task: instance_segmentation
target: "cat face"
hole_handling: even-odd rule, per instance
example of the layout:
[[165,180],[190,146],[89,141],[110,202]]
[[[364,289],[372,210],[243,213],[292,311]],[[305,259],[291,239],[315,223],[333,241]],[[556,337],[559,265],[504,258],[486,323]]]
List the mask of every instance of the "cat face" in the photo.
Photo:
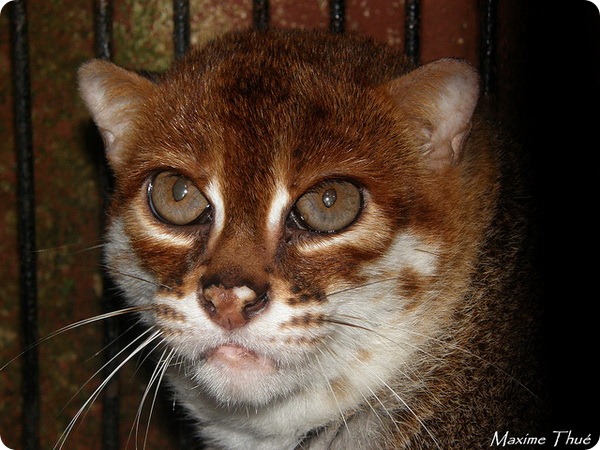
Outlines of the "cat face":
[[[98,60],[85,65],[80,72],[81,91],[106,142],[108,159],[117,177],[106,250],[107,264],[130,304],[147,306],[141,317],[170,352],[174,378],[184,379],[199,394],[219,404],[260,406],[295,399],[319,398],[322,412],[350,408],[417,363],[429,338],[446,326],[471,255],[476,251],[469,236],[480,227],[481,200],[468,197],[468,187],[477,182],[468,177],[466,142],[477,97],[477,79],[471,68],[454,60],[439,61],[410,72],[394,55],[380,54],[381,70],[376,70],[347,44],[329,36],[324,42],[324,54],[337,45],[338,60],[321,60],[310,53],[305,40],[282,35],[239,34],[225,39],[188,57],[157,83]],[[365,70],[347,71],[362,64]]]

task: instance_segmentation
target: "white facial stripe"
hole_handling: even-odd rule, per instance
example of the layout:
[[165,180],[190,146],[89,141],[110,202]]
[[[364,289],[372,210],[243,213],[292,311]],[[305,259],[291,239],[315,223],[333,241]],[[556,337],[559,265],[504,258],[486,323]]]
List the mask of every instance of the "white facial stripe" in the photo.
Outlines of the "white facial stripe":
[[376,236],[377,230],[381,228],[382,223],[385,223],[385,218],[380,214],[374,208],[367,206],[363,212],[363,216],[357,226],[351,226],[349,229],[336,233],[324,235],[322,239],[308,240],[300,243],[298,248],[303,253],[308,254],[325,250],[335,251],[335,247],[350,245],[356,246],[356,243],[377,241],[378,237]]
[[213,226],[212,239],[217,237],[223,229],[225,221],[225,211],[223,198],[221,194],[221,187],[220,182],[216,179],[212,179],[207,185],[204,193],[208,197],[209,201],[213,207]]
[[281,222],[285,211],[289,206],[291,199],[288,191],[280,184],[278,184],[271,205],[268,215],[267,229],[272,232],[276,232],[281,226]]
[[164,226],[159,225],[155,222],[149,219],[147,215],[143,214],[140,214],[136,217],[139,222],[139,226],[137,232],[149,240],[157,241],[172,246],[187,247],[192,246],[194,242],[191,236],[187,236],[180,234],[170,233],[166,231]]

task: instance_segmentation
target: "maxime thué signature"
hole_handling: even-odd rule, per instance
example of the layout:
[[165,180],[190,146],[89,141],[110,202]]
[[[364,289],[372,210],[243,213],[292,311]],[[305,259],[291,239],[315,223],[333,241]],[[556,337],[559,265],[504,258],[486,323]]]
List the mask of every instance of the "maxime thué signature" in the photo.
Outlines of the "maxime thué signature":
[[591,448],[598,449],[598,435],[577,435],[570,430],[554,430],[551,435],[541,436],[531,436],[528,434],[517,436],[511,435],[509,431],[503,432],[495,431],[490,443],[490,447],[514,447],[529,446],[526,448],[534,448],[535,446],[546,447],[558,447],[563,448],[568,447]]

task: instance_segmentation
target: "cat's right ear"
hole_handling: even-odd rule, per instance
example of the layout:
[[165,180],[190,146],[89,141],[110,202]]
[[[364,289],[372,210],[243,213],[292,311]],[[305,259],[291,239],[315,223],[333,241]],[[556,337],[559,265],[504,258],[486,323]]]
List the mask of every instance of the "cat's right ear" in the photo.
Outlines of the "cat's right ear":
[[78,76],[79,91],[99,130],[104,141],[108,160],[113,168],[119,165],[122,159],[122,144],[132,129],[136,118],[144,101],[148,98],[155,88],[154,84],[149,80],[135,73],[121,68],[109,62],[100,60],[93,60],[86,63],[79,69]]

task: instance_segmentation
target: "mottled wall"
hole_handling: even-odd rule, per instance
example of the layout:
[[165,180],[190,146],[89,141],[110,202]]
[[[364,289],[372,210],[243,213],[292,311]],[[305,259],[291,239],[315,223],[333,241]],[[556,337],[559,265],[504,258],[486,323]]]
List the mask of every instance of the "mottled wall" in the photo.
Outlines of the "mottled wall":
[[[90,130],[89,117],[77,95],[74,77],[78,66],[93,56],[92,1],[70,0],[32,0],[28,2],[35,160],[40,337],[78,320],[99,314],[102,285],[100,271],[101,213],[100,209],[99,160],[89,144]],[[10,70],[8,13],[4,8],[0,19],[0,367],[19,352],[17,234],[15,164]],[[93,324],[60,335],[40,345],[42,408],[42,448],[51,448],[74,415],[100,382],[97,377],[86,383],[103,362],[96,354],[102,347],[101,325]],[[130,68],[160,71],[169,65],[173,54],[170,0],[115,0],[114,60]],[[478,0],[422,0],[422,58],[424,62],[447,56],[462,57],[477,65],[479,48]],[[528,51],[519,45],[527,27],[510,12],[519,1],[503,2],[500,47],[499,105],[505,117],[519,114],[524,83],[521,64]],[[360,31],[399,48],[403,47],[404,0],[347,0],[347,29]],[[192,44],[199,44],[230,29],[251,26],[251,0],[191,0]],[[20,360],[16,359],[0,372],[0,437],[10,448],[19,448],[21,440],[20,415]],[[327,27],[328,5],[326,1],[271,0],[271,25],[277,27]],[[121,432],[124,447],[148,378],[145,370],[136,372],[134,362],[121,374],[122,425]],[[69,439],[67,448],[100,449],[100,402],[96,402]],[[147,448],[174,448],[167,443],[173,438],[163,420],[168,410],[154,413]],[[140,430],[143,436],[146,422],[143,418]]]

